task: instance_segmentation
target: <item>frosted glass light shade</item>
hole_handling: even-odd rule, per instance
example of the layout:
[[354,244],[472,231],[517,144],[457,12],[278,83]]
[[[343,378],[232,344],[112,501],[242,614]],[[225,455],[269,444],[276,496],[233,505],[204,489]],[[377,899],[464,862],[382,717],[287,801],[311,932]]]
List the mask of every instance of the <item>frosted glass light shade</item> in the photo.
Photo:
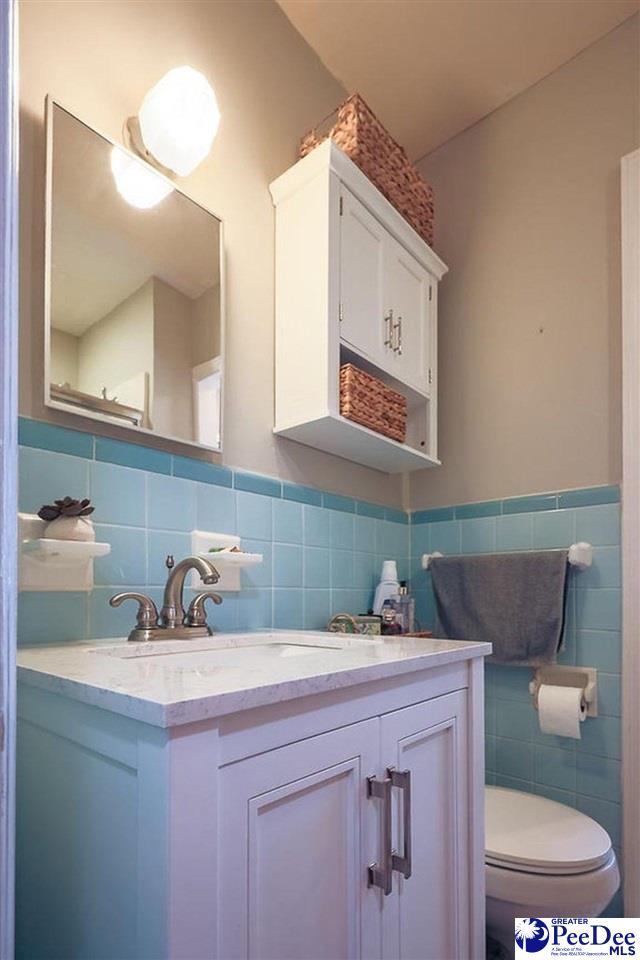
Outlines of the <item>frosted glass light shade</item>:
[[131,205],[139,209],[148,209],[154,207],[173,191],[172,184],[145,163],[132,157],[119,147],[114,146],[111,153],[111,168],[118,192]]
[[159,163],[181,176],[187,176],[202,162],[209,152],[219,126],[220,113],[214,91],[201,73],[187,65],[170,70],[146,95],[140,108],[138,116],[142,138],[147,149]]

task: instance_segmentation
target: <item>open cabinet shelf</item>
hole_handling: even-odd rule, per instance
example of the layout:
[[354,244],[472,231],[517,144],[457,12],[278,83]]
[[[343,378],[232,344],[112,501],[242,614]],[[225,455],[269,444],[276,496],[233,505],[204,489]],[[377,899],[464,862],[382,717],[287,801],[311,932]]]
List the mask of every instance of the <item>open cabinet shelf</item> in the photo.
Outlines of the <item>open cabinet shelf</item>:
[[329,414],[315,421],[309,421],[278,430],[277,434],[313,447],[388,473],[399,473],[439,465],[439,461],[407,444],[402,444],[355,422],[347,419],[338,414]]

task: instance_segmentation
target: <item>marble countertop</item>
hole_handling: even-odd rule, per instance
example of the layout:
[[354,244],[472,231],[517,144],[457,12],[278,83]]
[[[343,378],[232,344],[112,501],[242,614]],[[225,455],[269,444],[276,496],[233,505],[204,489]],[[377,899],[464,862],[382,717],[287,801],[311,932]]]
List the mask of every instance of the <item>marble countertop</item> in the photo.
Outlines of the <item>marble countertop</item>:
[[24,647],[18,650],[18,675],[20,682],[160,727],[169,727],[234,713],[275,702],[284,701],[408,673],[490,654],[492,645],[486,643],[402,637],[375,638],[307,631],[267,631],[254,633],[220,634],[199,640],[157,641],[141,644],[127,643],[123,638],[53,646]]

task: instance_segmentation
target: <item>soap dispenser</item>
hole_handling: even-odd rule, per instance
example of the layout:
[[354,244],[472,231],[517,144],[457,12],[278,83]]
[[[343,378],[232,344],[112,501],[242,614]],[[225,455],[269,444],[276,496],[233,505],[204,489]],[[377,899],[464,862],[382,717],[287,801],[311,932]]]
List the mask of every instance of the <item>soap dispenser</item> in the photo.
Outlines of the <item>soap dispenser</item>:
[[396,561],[392,560],[383,561],[380,581],[375,592],[373,611],[374,615],[379,616],[381,615],[384,602],[388,599],[397,596],[399,592],[399,586]]

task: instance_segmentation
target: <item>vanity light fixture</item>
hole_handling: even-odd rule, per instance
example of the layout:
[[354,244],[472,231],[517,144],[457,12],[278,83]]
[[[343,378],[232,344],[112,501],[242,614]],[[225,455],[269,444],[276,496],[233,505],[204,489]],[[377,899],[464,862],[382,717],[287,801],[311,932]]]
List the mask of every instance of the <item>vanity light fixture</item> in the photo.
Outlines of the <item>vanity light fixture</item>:
[[118,192],[130,205],[139,209],[149,209],[155,206],[173,191],[173,187],[169,181],[143,162],[130,155],[118,146],[112,147],[110,163],[112,172]]
[[220,113],[215,93],[203,74],[189,66],[181,66],[170,70],[145,96],[137,118],[130,118],[127,125],[132,144],[138,152],[171,174],[187,177],[207,156],[217,133],[220,121]]

